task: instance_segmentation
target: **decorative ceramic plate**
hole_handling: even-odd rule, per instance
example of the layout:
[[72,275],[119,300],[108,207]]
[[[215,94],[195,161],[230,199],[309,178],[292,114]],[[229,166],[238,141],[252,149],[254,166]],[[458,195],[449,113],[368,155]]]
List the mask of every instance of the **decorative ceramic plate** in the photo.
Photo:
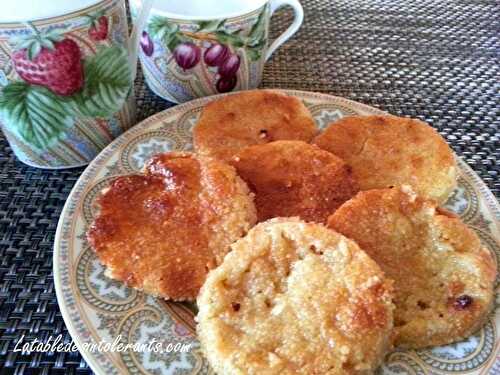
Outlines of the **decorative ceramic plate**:
[[[122,135],[106,148],[88,167],[77,182],[66,203],[60,219],[55,239],[54,274],[57,295],[62,314],[75,343],[93,370],[99,374],[145,373],[152,374],[204,374],[213,373],[201,354],[195,334],[194,305],[167,302],[150,297],[105,277],[103,270],[85,239],[85,232],[96,212],[95,200],[101,190],[118,175],[138,173],[146,159],[157,153],[173,150],[192,150],[191,130],[204,106],[216,96],[197,100],[168,109],[149,118]],[[448,346],[416,351],[396,351],[390,354],[380,370],[380,374],[439,374],[460,373],[475,374],[500,373],[499,341],[500,315],[500,299],[497,279],[495,310],[485,327],[465,341]],[[460,215],[477,233],[497,260],[500,256],[500,206],[493,195],[479,178],[462,160],[458,159],[460,169],[459,186],[445,206]],[[285,91],[304,101],[321,128],[337,119],[347,115],[383,113],[374,108],[333,96],[296,91]],[[117,350],[111,350],[104,343],[114,343]],[[91,346],[101,344],[101,351]],[[135,345],[124,351],[126,344]],[[146,346],[153,342],[159,347]]]

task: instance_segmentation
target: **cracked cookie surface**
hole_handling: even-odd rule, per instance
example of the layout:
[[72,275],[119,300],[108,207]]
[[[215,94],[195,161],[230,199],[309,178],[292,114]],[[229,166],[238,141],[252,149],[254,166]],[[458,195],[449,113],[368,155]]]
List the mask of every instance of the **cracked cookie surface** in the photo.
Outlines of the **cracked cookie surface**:
[[206,105],[203,110],[199,120],[193,129],[193,142],[196,151],[201,154],[218,158],[222,160],[229,161],[235,153],[247,146],[267,143],[278,140],[301,140],[309,143],[316,134],[318,130],[310,113],[300,99],[274,90],[251,90],[225,96]]
[[456,187],[457,171],[456,164],[452,150],[438,132],[424,122],[414,119],[391,116],[374,115],[345,117],[332,124],[321,134],[314,139],[313,143],[343,159],[352,169],[353,173],[359,184],[361,190],[386,188],[406,184],[411,186],[420,195],[437,200],[441,203],[445,201]]
[[357,183],[352,175],[351,168],[342,160],[336,156],[316,146],[300,141],[277,141],[262,145],[250,146],[237,153],[231,163],[236,169],[240,176],[255,194],[255,201],[259,222],[275,217],[284,217],[299,216],[302,220],[325,223],[329,215],[335,211],[339,206],[358,192]]
[[418,197],[408,185],[400,188],[372,190],[361,192],[341,206],[328,220],[329,227],[352,239],[377,262],[388,277],[394,280],[395,300],[396,309],[394,315],[395,345],[407,348],[419,348],[446,344],[460,340],[470,335],[484,324],[492,307],[494,281],[496,277],[496,264],[489,250],[483,247],[477,235],[454,215],[437,207],[434,201]]
[[294,218],[277,218],[257,225],[243,238],[236,242],[222,264],[210,272],[198,298],[199,310],[197,332],[204,352],[215,371],[220,374],[370,374],[380,364],[389,347],[393,320],[392,287],[380,269],[354,242],[319,224],[306,223]]

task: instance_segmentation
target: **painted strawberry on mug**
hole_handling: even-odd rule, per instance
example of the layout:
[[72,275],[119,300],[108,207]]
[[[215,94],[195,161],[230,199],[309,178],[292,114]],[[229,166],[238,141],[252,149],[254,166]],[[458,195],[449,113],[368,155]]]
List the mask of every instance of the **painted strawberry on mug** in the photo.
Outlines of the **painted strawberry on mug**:
[[62,96],[69,96],[75,93],[81,89],[84,83],[84,75],[81,52],[79,47],[75,41],[69,38],[65,38],[58,32],[54,30],[49,32],[43,33],[40,32],[31,24],[32,34],[22,38],[17,41],[17,48],[11,57],[16,71],[23,80],[31,84],[42,86],[47,88],[56,94]]
[[97,14],[91,15],[85,15],[89,21],[90,26],[88,30],[88,34],[91,39],[95,41],[101,41],[106,39],[108,35],[108,30],[109,24],[108,17],[104,16],[102,12],[98,12]]

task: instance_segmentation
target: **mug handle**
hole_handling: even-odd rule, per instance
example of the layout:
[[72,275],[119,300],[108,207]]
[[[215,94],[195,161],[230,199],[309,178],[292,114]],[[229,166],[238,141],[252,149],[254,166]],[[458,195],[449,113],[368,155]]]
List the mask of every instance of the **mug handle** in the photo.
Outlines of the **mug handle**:
[[304,15],[303,9],[301,5],[298,0],[270,0],[270,18],[272,17],[276,10],[282,7],[287,5],[292,7],[294,11],[294,19],[291,25],[279,37],[274,40],[268,49],[265,56],[266,62],[276,50],[291,37],[297,32],[301,25],[303,21]]

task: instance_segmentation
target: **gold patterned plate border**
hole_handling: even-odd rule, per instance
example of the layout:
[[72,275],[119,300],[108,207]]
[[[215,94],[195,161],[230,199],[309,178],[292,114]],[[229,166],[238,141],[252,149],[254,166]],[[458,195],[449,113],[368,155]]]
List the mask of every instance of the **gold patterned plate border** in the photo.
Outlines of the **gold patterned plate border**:
[[[106,278],[102,268],[86,242],[84,232],[96,213],[95,197],[115,176],[138,172],[146,159],[157,153],[172,150],[192,150],[191,130],[205,104],[223,95],[219,95],[195,100],[166,110],[148,118],[119,137],[102,151],[83,173],[72,190],[62,212],[55,237],[53,266],[56,291],[63,318],[75,343],[90,366],[98,374],[208,374],[213,373],[202,356],[195,335],[193,318],[195,310],[193,305],[161,301],[125,287],[119,283]],[[497,279],[495,309],[484,328],[462,342],[442,347],[416,351],[396,351],[390,354],[378,372],[382,374],[477,374],[500,373],[499,341],[500,317],[500,301],[499,284]],[[455,212],[477,232],[484,244],[498,260],[500,255],[500,205],[488,188],[464,161],[457,157],[460,175],[458,187],[446,204],[447,208]],[[301,99],[311,111],[320,128],[344,116],[384,113],[378,109],[342,98],[324,94],[287,90],[282,91]],[[146,344],[153,342],[160,343],[164,351],[133,351],[117,352],[92,350],[88,345],[105,343]],[[188,351],[167,350],[177,344],[191,345]]]

